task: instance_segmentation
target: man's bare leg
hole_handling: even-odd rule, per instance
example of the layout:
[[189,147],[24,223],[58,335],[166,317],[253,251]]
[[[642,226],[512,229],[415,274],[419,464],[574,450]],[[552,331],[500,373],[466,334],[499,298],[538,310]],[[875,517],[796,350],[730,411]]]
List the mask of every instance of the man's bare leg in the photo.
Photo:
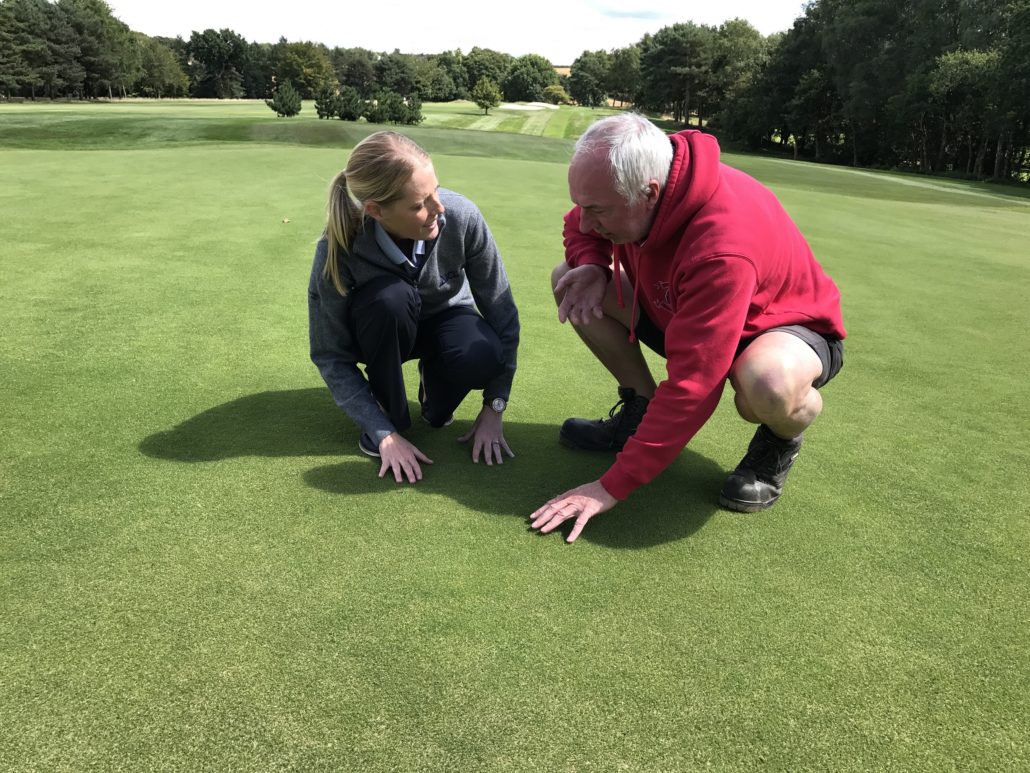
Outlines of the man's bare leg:
[[[629,342],[629,335],[631,308],[619,306],[614,284],[609,282],[602,308],[603,315],[602,319],[593,319],[587,325],[574,325],[576,332],[594,355],[613,376],[620,386],[631,388],[639,395],[651,400],[656,388],[656,384],[637,341]],[[563,261],[552,272],[552,290],[557,282],[571,268]],[[626,300],[632,297],[632,289],[625,275],[620,275],[623,286],[623,296]],[[556,303],[560,303],[562,298],[555,296]]]
[[818,416],[822,409],[822,396],[812,385],[822,374],[822,363],[810,346],[800,338],[790,333],[775,331],[760,336],[752,342],[736,360],[730,374],[731,383],[736,392],[735,401],[738,412],[748,422],[765,424],[779,437],[789,439],[801,434]]
[[[619,387],[619,402],[606,419],[570,418],[564,422],[559,433],[559,441],[566,446],[583,450],[604,451],[618,451],[635,432],[656,389],[656,384],[642,353],[639,342],[628,340],[632,310],[619,305],[613,284],[609,281],[602,303],[602,316],[574,326],[577,333],[594,355],[614,377]],[[570,269],[563,261],[552,273],[552,289]],[[620,275],[623,286],[623,298],[631,298],[632,290],[627,279]],[[560,306],[563,299],[556,294],[556,303]]]
[[778,330],[757,337],[734,362],[730,376],[738,412],[747,421],[760,424],[744,458],[727,479],[720,494],[720,505],[742,512],[755,512],[772,506],[780,496],[787,476],[801,447],[801,434],[818,416],[822,408],[822,397],[813,384],[822,374],[822,362],[810,346],[799,337]]

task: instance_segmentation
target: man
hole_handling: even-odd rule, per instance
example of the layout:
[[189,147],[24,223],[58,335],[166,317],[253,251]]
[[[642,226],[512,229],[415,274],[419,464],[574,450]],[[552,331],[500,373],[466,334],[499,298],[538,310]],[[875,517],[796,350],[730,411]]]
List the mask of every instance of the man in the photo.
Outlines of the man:
[[[530,515],[532,528],[546,534],[567,520],[575,520],[567,541],[574,541],[592,516],[609,509],[664,470],[714,412],[729,377],[740,417],[759,426],[742,461],[726,480],[718,500],[726,508],[747,513],[762,510],[775,504],[802,443],[802,433],[822,411],[821,389],[842,367],[844,330],[838,289],[816,261],[803,236],[771,192],[750,177],[721,163],[716,138],[690,129],[668,136],[640,115],[627,113],[599,120],[578,140],[567,177],[574,207],[565,217],[564,239],[566,258],[551,274],[560,322],[571,321],[579,336],[618,382],[619,401],[605,420],[568,419],[558,435],[564,445],[583,450],[618,451],[615,462],[601,478],[557,496]],[[668,378],[656,385],[640,349],[640,340],[667,359]]]

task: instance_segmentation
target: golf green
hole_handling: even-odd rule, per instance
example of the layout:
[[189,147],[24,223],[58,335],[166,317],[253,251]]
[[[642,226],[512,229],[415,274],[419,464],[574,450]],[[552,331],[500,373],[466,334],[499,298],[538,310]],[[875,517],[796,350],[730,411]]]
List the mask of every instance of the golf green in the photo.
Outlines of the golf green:
[[[592,522],[574,546],[529,532],[526,516],[551,496],[600,475],[612,460],[559,447],[556,430],[565,416],[603,416],[616,399],[615,386],[554,312],[547,277],[561,256],[569,138],[493,132],[428,125],[410,131],[432,151],[441,183],[478,202],[502,250],[523,322],[519,367],[504,429],[517,457],[496,468],[473,464],[459,438],[478,409],[469,399],[448,429],[414,428],[411,438],[435,462],[416,487],[380,479],[308,358],[306,290],[313,251],[324,222],[326,186],[366,127],[302,117],[290,122],[238,106],[0,106],[0,395],[0,769],[23,770],[1019,770],[1030,760],[1027,573],[1030,542],[1026,388],[1030,199],[1010,189],[729,154],[725,158],[777,192],[842,290],[848,337],[844,371],[825,390],[825,412],[811,429],[782,501],[757,517],[717,509],[717,491],[752,435],[727,396],[714,417],[661,478]],[[552,118],[556,126],[577,125],[582,113]]]

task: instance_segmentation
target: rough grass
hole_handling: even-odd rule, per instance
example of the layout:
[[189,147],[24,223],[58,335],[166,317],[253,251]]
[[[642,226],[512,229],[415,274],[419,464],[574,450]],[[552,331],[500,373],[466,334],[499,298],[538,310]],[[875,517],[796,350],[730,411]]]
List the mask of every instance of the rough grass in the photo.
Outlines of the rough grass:
[[437,462],[417,488],[379,481],[307,358],[305,291],[313,244],[322,226],[325,187],[355,139],[340,122],[276,121],[250,106],[0,107],[0,204],[5,232],[0,244],[0,387],[6,411],[0,436],[0,770],[66,770],[1021,770],[1028,765],[1030,662],[1027,640],[1029,410],[1024,396],[1030,353],[1018,335],[1029,327],[1026,201],[965,185],[913,185],[911,179],[740,156],[726,158],[776,189],[843,290],[849,337],[845,370],[826,390],[826,411],[810,432],[785,498],[770,513],[748,518],[716,509],[714,492],[750,437],[728,401],[662,478],[592,524],[574,546],[527,533],[525,516],[550,495],[600,474],[609,460],[571,453],[555,444],[556,427],[567,415],[601,415],[613,401],[614,389],[569,329],[557,325],[545,281],[560,252],[568,140],[419,126],[444,182],[480,203],[505,256],[524,324],[520,366],[505,428],[518,456],[499,470],[472,465],[456,440],[476,411],[470,400],[447,430],[414,429],[412,438]]

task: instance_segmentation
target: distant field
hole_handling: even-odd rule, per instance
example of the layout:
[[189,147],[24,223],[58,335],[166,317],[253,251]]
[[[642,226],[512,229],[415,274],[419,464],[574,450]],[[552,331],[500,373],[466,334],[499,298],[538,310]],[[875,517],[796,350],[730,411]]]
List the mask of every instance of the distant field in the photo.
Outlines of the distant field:
[[[90,105],[71,103],[24,103],[0,106],[0,147],[46,147],[53,148],[131,146],[154,146],[219,141],[284,141],[314,145],[351,145],[372,130],[363,120],[357,123],[318,119],[312,102],[306,102],[300,115],[290,119],[277,118],[260,100],[219,101],[215,100],[128,100]],[[490,109],[488,116],[472,102],[460,102],[424,104],[425,121],[413,131],[440,129],[491,132],[574,140],[594,119],[617,111],[572,107],[528,109],[523,105]],[[469,144],[474,147],[482,138],[469,138]]]
[[559,447],[556,429],[567,416],[603,416],[615,400],[615,388],[568,327],[558,326],[546,279],[561,255],[568,154],[593,111],[491,111],[492,127],[471,104],[426,105],[427,122],[408,131],[433,152],[441,183],[471,196],[482,209],[503,253],[522,320],[524,338],[505,432],[518,456],[499,469],[472,464],[458,442],[478,409],[471,398],[444,431],[416,425],[410,436],[436,463],[417,487],[380,481],[307,357],[306,287],[314,246],[324,224],[325,188],[357,140],[378,127],[317,120],[309,105],[297,120],[276,119],[260,102],[0,106],[0,386],[5,412],[0,427],[0,770],[259,771],[1019,771],[1030,766],[1030,508],[1030,405],[1026,399],[1030,205],[1007,189],[729,154],[723,159],[769,184],[797,220],[843,293],[848,338],[844,371],[825,391],[826,411],[810,431],[782,502],[750,518],[718,509],[716,491],[751,437],[727,396],[711,421],[661,478],[591,524],[574,546],[528,533],[526,515],[552,495],[598,476],[612,460]]

